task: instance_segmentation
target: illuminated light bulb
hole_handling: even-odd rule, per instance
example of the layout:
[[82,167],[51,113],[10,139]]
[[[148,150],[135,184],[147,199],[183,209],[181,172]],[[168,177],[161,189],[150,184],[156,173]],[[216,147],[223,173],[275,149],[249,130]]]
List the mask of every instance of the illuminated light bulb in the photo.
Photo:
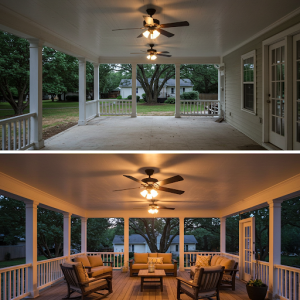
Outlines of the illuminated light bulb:
[[148,191],[147,190],[143,190],[140,194],[144,197],[146,197],[148,193]]
[[161,33],[156,30],[155,30],[151,32],[150,33],[150,39],[156,39],[160,34]]
[[154,60],[158,57],[156,55],[152,55],[151,58],[151,60]]
[[151,193],[148,193],[146,197],[146,198],[151,200],[153,197]]
[[152,214],[158,213],[158,210],[156,209],[151,208],[147,211]]
[[144,37],[148,38],[150,34],[150,32],[148,30],[143,33]]
[[154,197],[155,197],[159,194],[158,193],[156,190],[152,189],[151,191],[151,195]]
[[151,56],[149,55],[148,54],[147,59],[151,59]]

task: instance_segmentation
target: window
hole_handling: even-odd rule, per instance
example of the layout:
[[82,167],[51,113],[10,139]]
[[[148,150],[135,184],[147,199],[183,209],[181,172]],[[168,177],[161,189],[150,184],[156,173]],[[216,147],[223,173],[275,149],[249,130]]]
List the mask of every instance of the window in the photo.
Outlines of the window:
[[136,88],[136,94],[138,94],[138,88]]
[[132,245],[132,252],[134,252],[134,245]]
[[185,88],[183,88],[183,92],[185,92]]
[[176,252],[180,251],[179,250],[178,247],[180,246],[176,245]]
[[189,251],[188,246],[189,245],[185,245],[185,252],[188,252]]
[[242,101],[241,106],[242,110],[255,114],[256,114],[256,51],[254,50],[242,56],[241,62],[242,70],[241,74],[242,78],[242,98],[241,96]]
[[171,88],[171,94],[174,94],[174,88]]

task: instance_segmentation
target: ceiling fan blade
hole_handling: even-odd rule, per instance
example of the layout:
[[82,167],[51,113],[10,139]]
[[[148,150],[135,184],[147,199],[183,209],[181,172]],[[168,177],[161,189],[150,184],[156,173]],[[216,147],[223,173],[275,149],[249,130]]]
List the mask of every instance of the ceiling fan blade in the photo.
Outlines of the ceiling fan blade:
[[124,30],[128,30],[141,29],[146,29],[144,27],[142,28],[130,28],[118,29],[114,29],[111,31],[117,31]]
[[154,24],[153,19],[152,17],[148,16],[143,16],[144,19],[147,25],[153,25]]
[[160,28],[157,28],[159,29],[155,29],[163,35],[167,37],[169,37],[169,38],[174,36],[175,35],[171,33]]
[[161,52],[157,52],[157,54],[168,53],[170,52],[167,51],[159,51]]
[[164,185],[180,181],[184,180],[180,175],[176,175],[176,176],[171,177],[167,179],[157,182],[157,184],[161,185],[159,186]]
[[139,38],[143,37],[143,33],[142,33],[138,36],[136,37]]
[[144,53],[129,53],[131,54],[144,55]]
[[160,54],[157,54],[157,56],[161,56],[170,57],[173,55]]
[[128,178],[139,183],[143,185],[147,185],[145,183],[131,176],[127,175],[123,175],[123,176]]
[[162,187],[160,186],[158,189],[158,190],[171,193],[178,194],[180,195],[184,193],[184,191],[173,189]]
[[114,192],[117,191],[123,191],[127,190],[140,189],[140,187],[136,187],[138,188],[130,188],[117,190],[113,190]]
[[175,210],[175,208],[170,208],[163,206],[158,206],[158,209],[164,209]]
[[183,22],[178,22],[163,24],[160,25],[161,29],[162,28],[178,27],[189,26],[189,23],[186,21],[181,21]]

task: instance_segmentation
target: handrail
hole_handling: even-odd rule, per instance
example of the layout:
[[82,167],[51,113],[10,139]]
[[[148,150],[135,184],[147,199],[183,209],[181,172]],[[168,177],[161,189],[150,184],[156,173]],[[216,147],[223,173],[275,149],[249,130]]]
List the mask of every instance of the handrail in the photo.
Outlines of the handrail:
[[274,264],[274,268],[278,269],[282,269],[287,270],[293,272],[300,273],[300,268],[290,267],[291,266],[282,265]]
[[35,117],[38,115],[35,113],[27,113],[29,114],[24,114],[22,115],[9,118],[8,118],[1,120],[0,121],[0,125],[1,125],[11,122],[19,121],[30,118],[31,117]]
[[32,264],[30,263],[28,264],[23,264],[9,267],[1,268],[0,269],[0,273],[11,271],[20,269],[21,268],[32,267]]
[[43,264],[47,262],[52,262],[57,261],[62,259],[66,259],[67,257],[68,256],[64,256],[60,257],[54,258],[42,260],[37,262],[37,265]]
[[187,116],[219,116],[220,114],[220,100],[180,100],[180,115]]

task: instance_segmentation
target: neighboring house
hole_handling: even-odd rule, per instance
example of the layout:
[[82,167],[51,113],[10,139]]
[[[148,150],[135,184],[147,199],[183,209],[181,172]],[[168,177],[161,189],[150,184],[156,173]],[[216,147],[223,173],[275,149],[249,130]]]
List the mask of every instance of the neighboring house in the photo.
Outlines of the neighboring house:
[[[162,98],[175,97],[175,79],[171,79],[167,80],[161,91],[158,98]],[[130,95],[132,95],[132,80],[130,79],[122,79],[120,83],[121,94],[122,98],[126,98]],[[193,91],[193,86],[194,86],[190,80],[191,79],[180,79],[180,93]],[[136,84],[136,95],[142,97],[142,96],[145,92],[141,85],[139,81],[137,79]],[[164,79],[159,79],[162,80]]]
[[[137,234],[133,234],[129,236],[129,250],[130,252],[141,253],[147,253],[151,252],[145,239],[141,235]],[[185,235],[184,238],[184,246],[185,252],[190,251],[195,251],[196,249],[197,240],[195,239],[194,235]],[[113,242],[114,252],[124,252],[124,236],[122,235],[115,235]],[[175,254],[179,254],[179,236],[177,235],[173,240],[170,247],[167,252]],[[157,245],[159,245],[161,236],[160,234],[157,238]]]

